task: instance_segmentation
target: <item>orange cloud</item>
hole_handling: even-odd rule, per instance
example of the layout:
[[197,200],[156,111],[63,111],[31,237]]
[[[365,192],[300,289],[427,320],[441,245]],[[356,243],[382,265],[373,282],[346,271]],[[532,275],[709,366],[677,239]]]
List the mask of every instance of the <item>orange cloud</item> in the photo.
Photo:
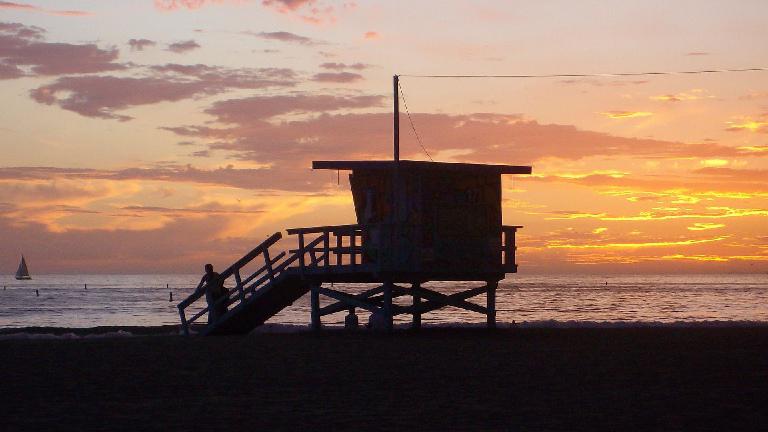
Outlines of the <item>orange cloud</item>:
[[638,118],[652,116],[653,114],[652,112],[638,111],[608,111],[607,112],[603,112],[599,113],[609,118],[612,119],[623,119]]
[[695,100],[708,99],[716,98],[705,90],[703,89],[693,89],[688,92],[682,92],[674,94],[668,94],[655,96],[651,96],[650,99],[655,101],[670,102],[691,101]]
[[551,243],[546,246],[547,248],[556,249],[631,249],[657,247],[684,246],[721,241],[730,237],[728,236],[717,237],[704,239],[694,239],[674,241],[641,242],[635,243],[619,243],[597,244],[565,244]]
[[721,228],[726,226],[725,224],[709,223],[695,223],[691,226],[687,227],[688,230],[697,231],[714,229]]
[[663,260],[684,260],[703,261],[707,261],[726,262],[730,260],[724,257],[713,255],[690,255],[676,254],[674,255],[667,255],[660,257]]
[[379,39],[381,37],[380,33],[379,33],[375,31],[369,31],[364,33],[364,39],[371,40]]
[[741,146],[736,148],[747,153],[754,153],[758,154],[766,152],[768,152],[768,145],[766,146]]
[[645,211],[633,216],[623,216],[609,215],[605,213],[564,212],[562,215],[546,217],[547,220],[593,219],[605,221],[657,221],[683,219],[718,219],[757,216],[768,216],[768,210],[758,209],[737,209],[726,207],[706,207],[711,213],[692,213],[678,212],[677,209],[667,209],[664,211]]
[[761,119],[753,119],[749,117],[745,117],[738,120],[726,122],[727,126],[726,131],[747,131],[755,133],[768,133],[768,121]]

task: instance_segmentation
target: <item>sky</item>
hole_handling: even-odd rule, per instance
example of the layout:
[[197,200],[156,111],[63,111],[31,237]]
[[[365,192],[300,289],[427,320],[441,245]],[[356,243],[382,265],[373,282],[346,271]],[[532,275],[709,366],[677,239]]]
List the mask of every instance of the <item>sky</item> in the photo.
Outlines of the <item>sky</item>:
[[[207,261],[223,268],[273,233],[293,227],[355,223],[352,201],[344,174],[311,170],[311,160],[391,159],[392,125],[392,75],[501,75],[594,74],[768,67],[768,1],[586,1],[146,0],[0,1],[0,273],[13,273],[23,252],[33,273],[197,273]],[[401,155],[408,159],[464,162],[532,165],[532,176],[506,176],[503,185],[503,223],[524,226],[517,237],[521,273],[655,273],[768,272],[768,71],[707,74],[500,79],[400,78],[413,129],[404,111],[401,116]],[[426,153],[414,137],[417,130]]]

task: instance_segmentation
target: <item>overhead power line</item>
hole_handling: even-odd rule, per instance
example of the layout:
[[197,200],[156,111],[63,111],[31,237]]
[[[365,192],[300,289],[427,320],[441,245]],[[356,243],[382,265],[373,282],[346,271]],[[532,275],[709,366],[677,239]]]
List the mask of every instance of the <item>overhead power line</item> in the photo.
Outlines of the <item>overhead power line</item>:
[[[687,70],[688,71],[660,71],[638,72],[610,73],[569,73],[547,74],[520,74],[502,75],[498,74],[474,75],[459,75],[437,74],[430,75],[412,74],[399,74],[394,77],[421,78],[512,78],[518,79],[533,78],[576,78],[599,77],[625,77],[648,76],[677,75],[709,74],[751,72],[763,72],[768,71],[768,67],[753,67],[751,68],[719,69]],[[408,119],[414,134],[421,148],[430,160],[434,161],[424,145],[414,123],[408,108],[403,88],[399,80],[397,80],[397,87],[405,108]]]
[[435,162],[431,156],[423,144],[420,136],[417,131],[414,123],[411,117],[406,100],[402,86],[398,80],[397,86],[398,85],[399,92],[411,126],[415,136],[421,148],[430,160],[430,161]]
[[568,78],[591,77],[627,77],[638,76],[661,75],[677,75],[700,74],[728,73],[747,72],[768,71],[768,67],[755,67],[753,68],[723,69],[689,70],[690,71],[662,71],[640,72],[614,73],[569,73],[547,74],[525,74],[503,75],[447,75],[437,74],[433,75],[405,74],[399,75],[400,77],[419,78]]

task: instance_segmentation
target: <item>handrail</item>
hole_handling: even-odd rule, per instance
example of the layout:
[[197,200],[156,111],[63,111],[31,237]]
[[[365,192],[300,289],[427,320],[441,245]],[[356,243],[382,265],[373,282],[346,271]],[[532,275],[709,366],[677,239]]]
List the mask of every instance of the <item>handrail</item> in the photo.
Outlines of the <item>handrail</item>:
[[349,224],[345,225],[322,226],[299,228],[295,228],[287,229],[286,232],[291,235],[300,234],[310,234],[328,232],[336,232],[348,229],[352,229],[353,230],[362,228],[362,225],[356,224]]
[[[282,234],[278,231],[241,258],[229,267],[220,273],[221,278],[226,279],[234,274],[236,270],[242,267],[248,263],[282,238]],[[181,309],[185,308],[198,299],[203,296],[205,291],[203,287],[178,304],[177,308]]]
[[219,274],[225,278],[225,279],[233,274],[235,270],[239,269],[252,260],[258,255],[266,251],[271,246],[277,242],[282,238],[282,234],[279,231],[271,236],[235,263]]
[[[278,254],[274,259],[269,258],[268,249],[282,238],[282,234],[278,231],[219,274],[221,279],[225,280],[234,275],[237,283],[236,289],[232,290],[226,295],[216,301],[213,306],[216,306],[222,303],[229,305],[235,303],[238,299],[241,301],[245,300],[243,286],[265,271],[269,272],[272,277],[274,264],[285,257],[285,253]],[[211,306],[207,306],[188,319],[186,318],[185,309],[205,295],[206,283],[177,305],[184,333],[189,335],[189,325],[205,314],[210,311]],[[240,270],[254,259],[260,254],[264,256],[264,264],[256,271],[244,280],[241,279]]]

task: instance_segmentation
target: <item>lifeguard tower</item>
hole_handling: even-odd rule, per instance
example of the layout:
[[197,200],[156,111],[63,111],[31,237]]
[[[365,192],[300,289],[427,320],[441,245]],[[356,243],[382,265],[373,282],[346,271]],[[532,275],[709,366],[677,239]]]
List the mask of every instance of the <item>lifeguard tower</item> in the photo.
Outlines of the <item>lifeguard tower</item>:
[[[233,281],[229,296],[220,300],[228,304],[229,311],[215,322],[200,328],[199,333],[205,335],[247,333],[307,293],[311,295],[311,327],[321,330],[321,316],[347,311],[351,317],[360,309],[374,314],[387,330],[392,328],[394,316],[405,314],[411,315],[413,328],[420,328],[422,314],[449,306],[484,314],[489,327],[496,327],[495,299],[498,282],[517,270],[515,259],[515,235],[520,226],[502,225],[502,175],[531,174],[530,166],[496,165],[399,160],[399,105],[397,95],[398,79],[395,75],[394,159],[390,161],[313,161],[313,169],[348,171],[357,224],[287,229],[287,234],[296,237],[295,248],[273,255],[269,252],[283,236],[277,232],[223,272],[220,276]],[[189,334],[191,325],[208,312],[200,291],[178,304],[183,332]],[[449,295],[423,286],[430,281],[477,281],[479,286]],[[354,293],[343,290],[345,282],[371,284],[371,289]],[[467,300],[486,294],[486,305],[481,305]],[[396,305],[392,299],[409,296],[410,300]],[[193,316],[187,319],[187,309],[196,304]],[[330,303],[322,305],[321,296],[329,299]]]

